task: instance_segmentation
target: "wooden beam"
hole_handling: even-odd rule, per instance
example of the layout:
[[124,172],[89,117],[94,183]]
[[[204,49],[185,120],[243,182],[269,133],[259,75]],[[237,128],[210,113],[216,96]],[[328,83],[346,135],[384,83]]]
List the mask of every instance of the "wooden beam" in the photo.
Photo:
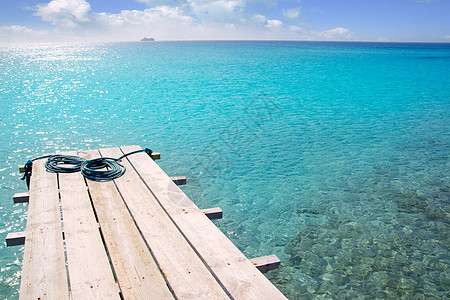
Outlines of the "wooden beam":
[[[114,181],[128,209],[159,266],[178,299],[230,299],[186,240],[182,233],[172,221],[153,194],[142,181],[129,161],[133,159],[144,162],[149,161],[155,163],[144,153],[127,156],[122,162],[127,171],[119,178]],[[115,148],[99,150],[103,157],[117,157],[121,155],[120,149]],[[177,186],[165,175],[172,185]],[[132,151],[122,151],[127,154]]]
[[186,185],[187,181],[186,176],[177,176],[173,177],[170,177],[171,180],[178,186],[182,185]]
[[7,247],[13,246],[24,245],[25,243],[25,231],[21,232],[7,233],[6,241]]
[[28,207],[28,212],[26,230],[26,238],[24,250],[21,283],[19,295],[19,299],[69,299],[68,280],[66,269],[64,247],[62,237],[61,218],[59,201],[57,179],[57,174],[46,172],[44,164],[44,160],[39,160],[33,163],[33,173],[30,184],[30,201]]
[[155,160],[159,160],[161,158],[161,154],[158,152],[153,152],[151,155],[151,157]]
[[[153,152],[151,155],[151,156],[154,160],[158,160],[161,159],[161,155],[160,152]],[[19,171],[20,173],[24,173],[25,171],[25,166],[23,165],[19,165]]]
[[269,256],[265,256],[251,259],[249,260],[254,264],[257,269],[263,273],[265,273],[268,271],[278,268],[281,262],[277,256],[275,255],[267,255]]
[[28,203],[29,201],[29,193],[27,192],[23,192],[25,193],[18,193],[14,194],[13,199],[14,203]]
[[[103,243],[84,179],[80,172],[74,173],[60,173],[58,176],[60,189],[59,189],[63,220],[67,263],[69,275],[71,291],[71,296],[75,299],[120,299],[113,273]],[[67,152],[63,155],[76,155],[76,152]]]
[[[173,299],[173,297],[157,265],[148,249],[123,200],[113,181],[105,182],[98,182],[87,180],[88,185],[99,223],[105,242],[106,247],[112,262],[119,286],[124,299]],[[86,159],[92,159],[100,157],[100,152],[92,150],[85,152],[79,152],[80,156]]]
[[214,208],[204,209],[203,212],[210,220],[221,219],[223,216],[223,212],[221,208],[220,207],[216,207]]
[[[287,299],[239,250],[201,210],[177,187],[157,164],[146,156],[137,154],[127,157],[148,187],[157,197],[159,202],[171,219],[183,233],[186,239],[219,280],[223,286],[234,299]],[[120,147],[124,153],[142,149],[137,146]]]

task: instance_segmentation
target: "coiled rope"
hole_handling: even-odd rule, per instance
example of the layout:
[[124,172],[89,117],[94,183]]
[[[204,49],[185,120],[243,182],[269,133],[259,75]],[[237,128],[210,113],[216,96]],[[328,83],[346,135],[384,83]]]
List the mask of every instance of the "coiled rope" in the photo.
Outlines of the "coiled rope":
[[126,170],[125,166],[119,163],[124,158],[135,153],[146,152],[151,158],[152,152],[148,147],[147,149],[138,150],[125,154],[118,158],[110,158],[106,157],[89,160],[84,159],[78,156],[66,155],[49,155],[38,157],[28,161],[25,165],[25,173],[21,180],[26,180],[28,188],[29,187],[33,161],[41,159],[48,158],[45,163],[45,167],[48,172],[57,173],[72,173],[81,171],[82,175],[86,178],[93,181],[109,181],[118,178],[124,174]]
[[77,156],[63,155],[53,155],[48,157],[47,161],[45,163],[46,170],[50,172],[57,173],[72,173],[80,171],[82,164],[85,160]]
[[[111,158],[98,158],[96,159],[84,161],[81,167],[81,172],[85,178],[95,181],[107,181],[112,180],[121,176],[125,173],[126,168],[115,159]],[[104,168],[108,170],[99,170]]]

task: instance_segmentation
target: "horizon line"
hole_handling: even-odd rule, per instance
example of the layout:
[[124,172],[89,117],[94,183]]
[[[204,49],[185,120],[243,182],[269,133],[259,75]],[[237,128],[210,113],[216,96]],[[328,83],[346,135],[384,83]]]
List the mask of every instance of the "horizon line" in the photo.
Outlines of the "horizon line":
[[310,40],[266,39],[204,39],[179,39],[181,40],[173,39],[167,39],[157,40],[156,37],[154,41],[128,40],[106,41],[36,41],[0,41],[0,44],[70,44],[68,43],[77,44],[96,44],[119,43],[138,43],[149,44],[161,42],[293,42],[316,43],[363,43],[386,44],[450,44],[450,41],[383,41],[361,40]]

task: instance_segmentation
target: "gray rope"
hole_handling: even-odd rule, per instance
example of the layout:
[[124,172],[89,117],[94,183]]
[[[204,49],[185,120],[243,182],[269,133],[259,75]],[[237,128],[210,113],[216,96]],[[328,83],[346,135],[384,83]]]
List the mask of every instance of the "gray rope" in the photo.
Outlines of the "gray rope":
[[[146,152],[151,157],[152,152],[148,147],[142,150],[138,150],[125,154],[118,158],[98,158],[90,160],[84,159],[78,156],[64,155],[49,155],[38,157],[28,161],[25,165],[25,173],[22,180],[26,180],[29,189],[30,179],[32,172],[32,167],[33,161],[45,158],[48,158],[45,163],[45,167],[48,172],[57,173],[72,173],[81,171],[82,175],[86,178],[93,181],[109,181],[118,178],[124,174],[126,170],[125,166],[119,163],[124,158],[135,153]],[[100,170],[105,168],[107,170]]]

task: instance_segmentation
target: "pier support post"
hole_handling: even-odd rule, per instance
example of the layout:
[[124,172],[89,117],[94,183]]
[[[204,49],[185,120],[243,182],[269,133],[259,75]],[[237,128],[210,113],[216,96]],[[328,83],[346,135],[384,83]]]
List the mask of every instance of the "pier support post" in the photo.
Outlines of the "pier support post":
[[278,268],[281,262],[277,256],[275,255],[267,255],[269,256],[265,256],[251,259],[249,260],[254,264],[257,269],[263,273],[265,273],[268,271]]
[[186,185],[187,181],[186,176],[177,176],[173,177],[170,177],[171,180],[178,186],[182,185]]
[[13,199],[14,203],[28,203],[29,201],[29,193],[27,192],[23,193],[18,193],[14,194]]
[[203,212],[210,220],[221,219],[223,216],[223,212],[221,208],[220,207],[216,207],[214,208],[204,209]]
[[161,158],[161,154],[158,152],[153,152],[151,155],[151,157],[155,160],[157,160]]
[[21,232],[7,233],[6,241],[7,247],[20,245],[24,245],[25,243],[25,231]]

